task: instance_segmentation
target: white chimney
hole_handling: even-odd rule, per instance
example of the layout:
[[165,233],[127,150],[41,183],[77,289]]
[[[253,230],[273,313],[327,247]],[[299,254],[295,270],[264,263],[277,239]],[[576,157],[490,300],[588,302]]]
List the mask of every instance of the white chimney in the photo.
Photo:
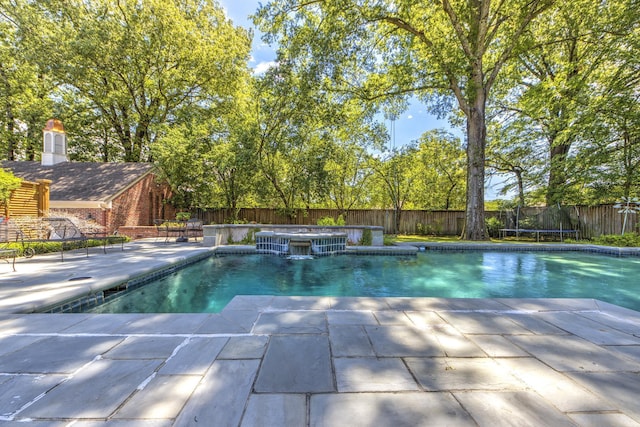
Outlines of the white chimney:
[[67,151],[67,144],[65,131],[61,121],[56,119],[49,119],[43,131],[44,144],[41,159],[41,164],[44,166],[51,166],[63,162],[68,162]]

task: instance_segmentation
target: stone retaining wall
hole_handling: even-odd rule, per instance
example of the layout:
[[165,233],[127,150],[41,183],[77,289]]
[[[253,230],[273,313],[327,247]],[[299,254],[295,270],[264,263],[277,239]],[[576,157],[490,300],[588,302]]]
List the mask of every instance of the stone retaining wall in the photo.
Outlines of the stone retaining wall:
[[[261,231],[269,231],[285,233],[332,233],[339,232],[346,233],[348,245],[362,245],[363,243],[368,246],[383,246],[383,227],[379,226],[324,226],[302,225],[278,225],[256,224],[217,224],[203,226],[203,241],[205,246],[217,246],[242,243],[245,244],[255,244],[255,233]],[[370,242],[367,236],[370,232]]]

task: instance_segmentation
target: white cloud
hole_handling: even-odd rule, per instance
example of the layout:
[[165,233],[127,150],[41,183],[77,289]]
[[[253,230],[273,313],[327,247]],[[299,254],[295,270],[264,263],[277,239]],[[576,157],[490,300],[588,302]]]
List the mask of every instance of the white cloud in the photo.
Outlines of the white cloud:
[[269,69],[276,66],[278,62],[274,61],[268,61],[264,62],[261,62],[257,64],[254,68],[254,74],[257,75],[262,74],[268,70]]
[[407,119],[411,120],[409,119],[413,119],[413,115],[409,115],[408,114]]

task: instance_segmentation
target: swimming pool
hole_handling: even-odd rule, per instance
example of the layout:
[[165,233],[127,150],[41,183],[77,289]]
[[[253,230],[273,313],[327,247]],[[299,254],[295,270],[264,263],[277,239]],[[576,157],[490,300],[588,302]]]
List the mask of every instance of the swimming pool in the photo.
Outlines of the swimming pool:
[[265,255],[212,256],[165,277],[123,294],[95,308],[90,312],[103,313],[219,313],[235,295],[338,296],[482,298],[594,298],[640,311],[640,258],[622,258],[575,252],[534,252],[428,251],[414,256],[350,256],[346,255],[305,260],[295,260]]

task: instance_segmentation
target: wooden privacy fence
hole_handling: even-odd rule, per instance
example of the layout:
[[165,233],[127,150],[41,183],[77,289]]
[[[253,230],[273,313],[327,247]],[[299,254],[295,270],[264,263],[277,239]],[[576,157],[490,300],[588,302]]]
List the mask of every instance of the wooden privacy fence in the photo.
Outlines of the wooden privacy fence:
[[[616,208],[612,205],[601,205],[597,206],[565,206],[558,208],[537,208],[531,207],[522,209],[523,216],[527,218],[534,218],[537,222],[538,228],[554,229],[558,229],[562,226],[565,229],[577,229],[581,238],[590,238],[610,234],[621,234],[624,221],[624,213],[619,213],[620,209]],[[627,217],[625,232],[640,232],[638,215],[629,213]]]
[[[504,211],[486,211],[487,217],[497,217],[506,229],[515,227],[515,220],[528,219],[529,225],[534,222],[533,226],[542,229],[578,229],[580,238],[590,238],[605,234],[621,234],[624,215],[611,205],[598,206],[566,206],[559,208],[533,207]],[[278,209],[262,208],[243,208],[238,210],[228,209],[216,209],[195,211],[195,216],[207,224],[220,224],[232,222],[234,218],[244,222],[251,222],[263,224],[282,224],[315,225],[319,219],[326,217],[337,218],[342,212],[336,209],[298,209],[290,216]],[[461,235],[464,226],[465,211],[446,211],[408,210],[400,212],[399,233],[405,234]],[[394,233],[395,210],[362,210],[349,210],[343,216],[347,225],[360,225],[383,226],[385,235]],[[639,214],[628,214],[627,219],[626,232],[639,231]]]
[[[217,209],[200,211],[196,213],[197,217],[203,220],[205,224],[220,224],[228,222],[235,218],[241,221],[252,222],[263,224],[281,224],[316,225],[321,218],[329,217],[337,219],[342,211],[335,209],[298,209],[290,216],[277,209],[261,208],[241,208],[234,216],[234,210],[228,209]],[[446,235],[456,235],[462,232],[465,214],[463,211],[425,211],[413,210],[409,211],[402,211],[400,215],[399,228],[401,234],[417,234],[420,228],[433,234]],[[351,210],[342,214],[347,225],[364,225],[383,226],[385,235],[393,233],[396,215],[394,210]]]

